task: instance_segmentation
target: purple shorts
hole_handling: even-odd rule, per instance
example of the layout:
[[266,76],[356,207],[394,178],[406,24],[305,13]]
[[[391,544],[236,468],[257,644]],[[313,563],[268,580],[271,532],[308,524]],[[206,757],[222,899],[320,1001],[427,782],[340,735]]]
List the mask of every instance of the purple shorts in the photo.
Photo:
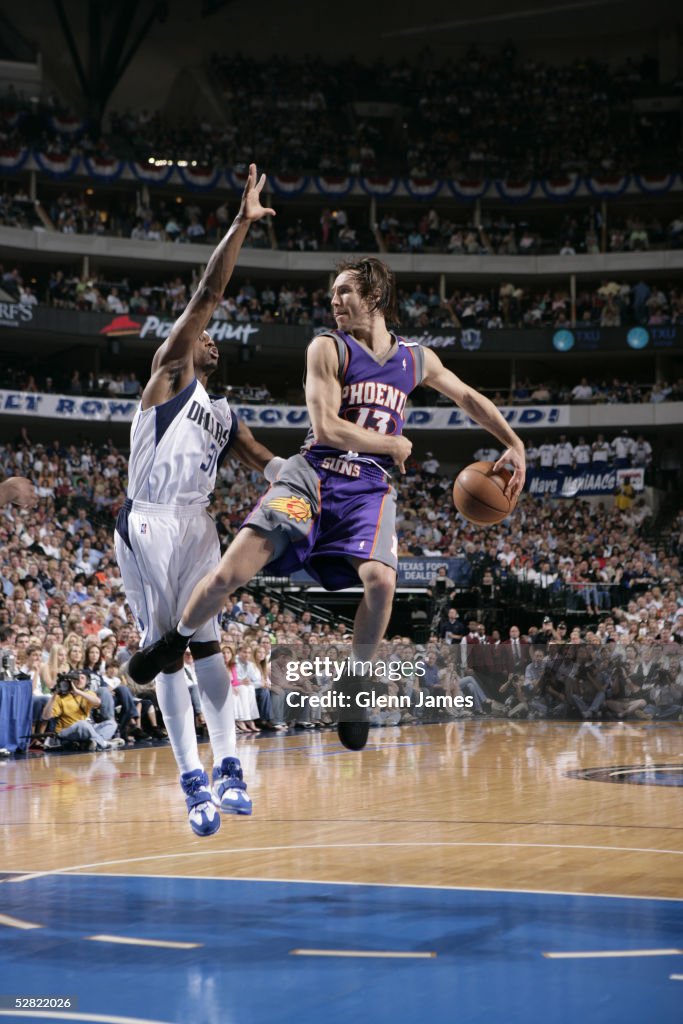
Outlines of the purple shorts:
[[267,574],[287,576],[303,568],[327,590],[339,590],[359,583],[359,577],[348,557],[379,561],[397,570],[396,492],[390,481],[375,468],[358,463],[348,463],[350,471],[360,475],[352,476],[313,463],[301,455],[296,455],[287,460],[276,483],[265,493],[243,524],[276,536],[277,556],[263,569]]

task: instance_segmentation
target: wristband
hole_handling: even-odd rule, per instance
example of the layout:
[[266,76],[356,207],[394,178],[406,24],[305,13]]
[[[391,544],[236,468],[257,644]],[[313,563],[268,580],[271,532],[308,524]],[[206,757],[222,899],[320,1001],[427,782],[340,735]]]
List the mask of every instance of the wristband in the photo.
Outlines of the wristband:
[[283,457],[274,456],[266,465],[263,470],[265,478],[271,483],[275,483],[286,461]]

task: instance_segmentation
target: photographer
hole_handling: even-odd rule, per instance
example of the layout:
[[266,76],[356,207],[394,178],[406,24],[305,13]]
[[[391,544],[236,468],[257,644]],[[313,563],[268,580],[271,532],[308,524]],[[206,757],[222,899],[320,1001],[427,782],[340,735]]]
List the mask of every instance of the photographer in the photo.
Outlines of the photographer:
[[427,595],[431,600],[431,611],[433,626],[437,623],[438,619],[442,617],[445,610],[451,599],[455,586],[455,581],[448,577],[446,566],[440,566],[437,570],[436,574],[430,579],[428,586]]
[[116,730],[116,721],[108,720],[95,724],[90,719],[91,712],[100,706],[101,702],[97,694],[87,688],[87,677],[84,672],[76,670],[58,674],[54,692],[43,711],[42,718],[47,721],[54,718],[57,737],[62,741],[85,742],[90,750],[106,750],[120,744],[110,742]]

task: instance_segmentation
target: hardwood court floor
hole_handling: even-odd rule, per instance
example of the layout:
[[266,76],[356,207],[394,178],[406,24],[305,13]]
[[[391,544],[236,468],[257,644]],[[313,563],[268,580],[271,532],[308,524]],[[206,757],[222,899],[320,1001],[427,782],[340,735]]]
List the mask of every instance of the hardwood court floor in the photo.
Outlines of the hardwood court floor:
[[[0,1021],[77,1020],[84,1024],[337,1024],[360,1022],[505,1024],[680,1024],[683,987],[683,732],[679,726],[471,722],[373,731],[363,754],[345,751],[331,732],[238,742],[255,809],[252,818],[224,818],[220,832],[207,840],[194,837],[187,825],[170,748],[155,748],[71,756],[39,755],[0,766]],[[69,997],[69,1009],[16,1009],[16,995]],[[592,769],[622,784],[580,777]]]
[[[471,722],[371,731],[369,745],[360,756],[342,749],[333,732],[239,741],[239,751],[255,806],[253,818],[224,817],[219,834],[206,840],[194,836],[188,828],[171,751],[163,747],[71,756],[39,755],[0,766],[0,863],[3,871],[20,873],[61,872],[323,881],[554,891],[683,898],[683,789],[683,746],[681,725]],[[580,778],[570,773],[599,768],[611,769],[613,777],[645,784],[617,784]]]

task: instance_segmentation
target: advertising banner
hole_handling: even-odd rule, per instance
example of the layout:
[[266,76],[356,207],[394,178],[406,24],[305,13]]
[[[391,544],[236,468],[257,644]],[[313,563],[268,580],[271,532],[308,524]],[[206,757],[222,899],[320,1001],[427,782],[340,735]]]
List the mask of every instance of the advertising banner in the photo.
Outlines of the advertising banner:
[[[497,354],[509,357],[512,352],[517,356],[547,354],[555,355],[652,350],[683,351],[683,325],[666,325],[611,328],[589,327],[555,329],[521,329],[437,328],[427,331],[416,331],[405,323],[399,333],[407,339],[433,349],[486,356]],[[126,337],[158,344],[168,336],[174,321],[158,314],[130,314],[116,315],[63,309],[6,301],[0,303],[0,337],[5,328],[76,337],[82,342],[103,337]],[[216,342],[235,342],[241,345],[258,344],[263,352],[285,346],[303,351],[313,334],[323,333],[324,329],[280,324],[238,323],[215,317],[207,328]]]
[[[137,405],[137,399],[58,395],[8,390],[0,390],[0,414],[108,422],[131,422]],[[230,402],[238,418],[251,427],[274,428],[298,428],[304,433],[310,424],[306,406],[241,404],[238,398]],[[411,429],[471,429],[475,423],[458,408],[446,408],[414,408],[406,410],[406,424]],[[500,409],[507,421],[516,427],[535,428],[565,425],[568,421],[570,410],[566,407],[517,407]]]
[[527,473],[526,488],[531,494],[567,498],[603,495],[614,495],[621,483],[630,482],[636,492],[644,490],[644,470],[640,468],[618,469],[612,467],[590,466],[570,473],[548,470],[533,470]]

